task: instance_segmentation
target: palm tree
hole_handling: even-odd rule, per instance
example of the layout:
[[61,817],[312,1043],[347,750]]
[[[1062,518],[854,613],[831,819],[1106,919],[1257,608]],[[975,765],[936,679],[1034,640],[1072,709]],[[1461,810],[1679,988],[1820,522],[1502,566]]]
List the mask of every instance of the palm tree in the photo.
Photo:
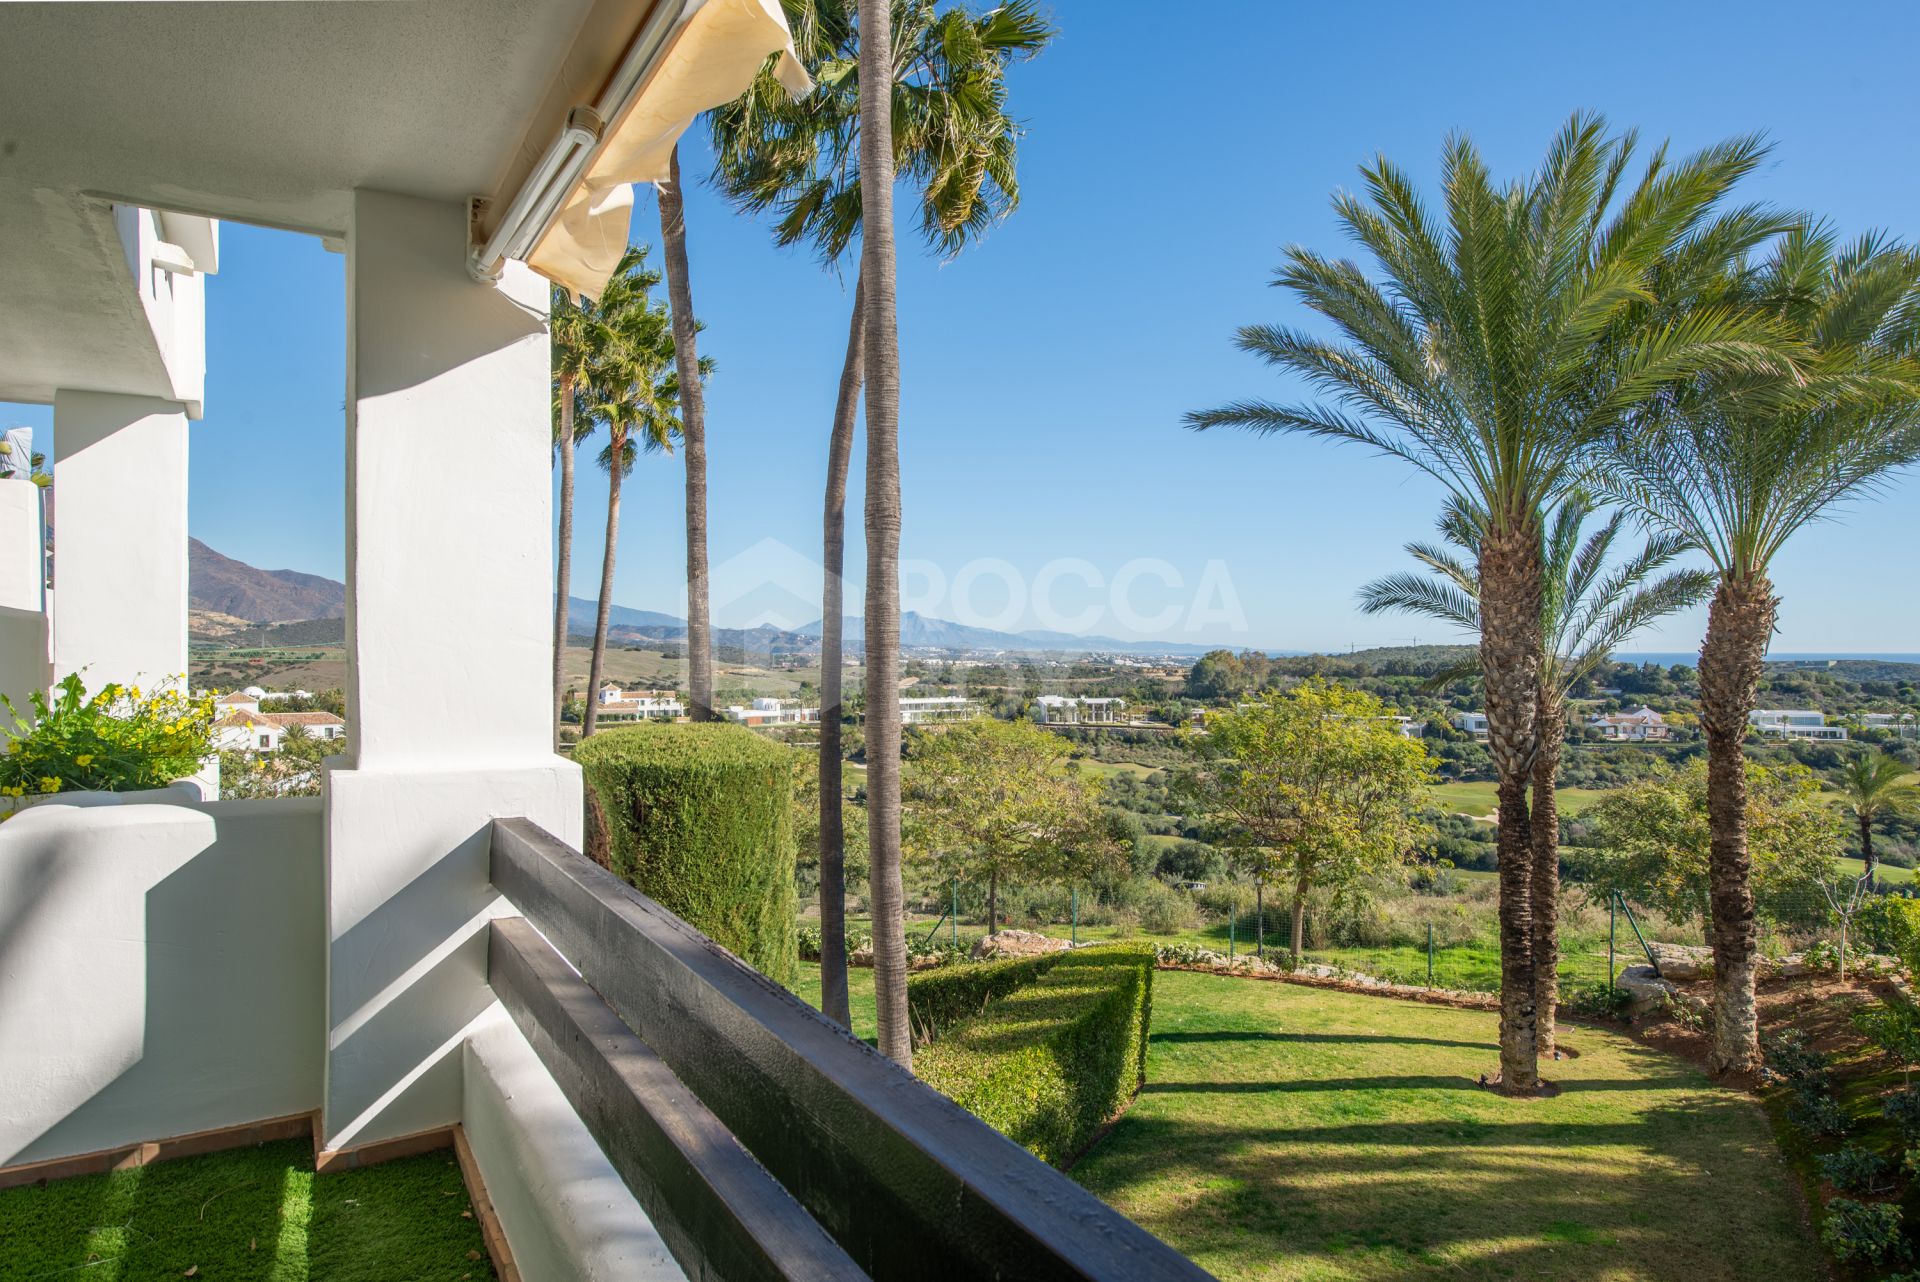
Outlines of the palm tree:
[[1908,810],[1920,796],[1920,786],[1915,785],[1905,764],[1879,751],[1871,750],[1848,761],[1841,769],[1839,783],[1845,807],[1858,826],[1864,867],[1863,881],[1869,893],[1876,889],[1876,857],[1873,846],[1873,824],[1881,819]]
[[551,297],[551,333],[555,419],[553,440],[561,471],[554,635],[553,679],[554,719],[556,743],[565,700],[565,654],[570,632],[570,586],[576,454],[578,444],[594,429],[591,417],[578,415],[579,393],[589,373],[596,350],[598,306],[580,301],[568,289],[555,285]]
[[901,486],[898,451],[899,365],[893,196],[895,173],[891,111],[892,36],[889,0],[859,0],[860,154],[864,228],[861,265],[867,449],[865,516],[867,559],[865,599],[866,743],[870,868],[878,1050],[911,1070],[912,1049],[906,997],[906,965],[901,867],[901,741],[898,560],[901,519]]
[[682,389],[681,429],[685,452],[685,496],[689,715],[693,721],[713,720],[713,679],[707,527],[707,490],[703,370],[697,351],[698,323],[692,302],[680,165],[677,144],[670,156],[670,179],[657,189],[677,372]]
[[1335,325],[1341,337],[1328,341],[1281,325],[1242,328],[1238,345],[1330,394],[1332,403],[1295,405],[1250,401],[1188,415],[1189,427],[1304,433],[1368,445],[1429,474],[1483,518],[1477,537],[1479,648],[1498,794],[1502,965],[1501,1086],[1514,1094],[1537,1090],[1537,1018],[1532,941],[1529,785],[1540,742],[1537,700],[1544,651],[1542,517],[1580,478],[1582,450],[1601,429],[1668,379],[1717,360],[1771,356],[1744,318],[1705,308],[1673,322],[1627,325],[1647,297],[1661,261],[1696,241],[1728,257],[1776,230],[1776,221],[1755,210],[1716,211],[1726,193],[1765,153],[1753,138],[1718,145],[1673,165],[1657,150],[1636,185],[1625,181],[1635,137],[1609,137],[1599,117],[1577,115],[1559,132],[1541,169],[1523,181],[1498,187],[1469,139],[1451,138],[1443,154],[1444,213],[1436,220],[1401,170],[1382,157],[1361,170],[1368,194],[1336,196],[1335,209],[1346,231],[1373,255],[1387,280],[1377,283],[1358,265],[1294,247],[1275,280]]
[[1852,498],[1871,492],[1920,455],[1920,413],[1916,413],[1916,340],[1920,340],[1920,258],[1873,235],[1843,248],[1825,227],[1803,223],[1785,234],[1758,265],[1742,261],[1697,292],[1706,306],[1741,306],[1769,319],[1801,346],[1795,378],[1735,373],[1677,383],[1664,397],[1611,431],[1598,481],[1655,527],[1672,532],[1708,556],[1718,577],[1699,665],[1702,726],[1708,747],[1709,897],[1715,976],[1711,1068],[1740,1074],[1760,1067],[1753,987],[1757,939],[1747,839],[1747,782],[1743,744],[1778,606],[1768,572],[1790,536]]
[[645,267],[645,247],[629,248],[599,301],[600,344],[588,377],[590,416],[608,429],[609,438],[598,459],[609,475],[609,495],[600,589],[581,736],[594,733],[611,610],[623,482],[642,451],[668,450],[683,431],[679,413],[681,394],[671,322],[665,307],[652,302],[649,291],[659,283],[659,273]]
[[[1713,575],[1703,570],[1660,571],[1684,550],[1684,543],[1672,534],[1654,533],[1634,554],[1616,564],[1613,554],[1627,518],[1618,510],[1582,537],[1595,508],[1587,497],[1576,492],[1565,498],[1546,527],[1542,631],[1545,639],[1536,704],[1539,745],[1531,776],[1531,922],[1540,1054],[1551,1055],[1555,1045],[1558,952],[1559,826],[1556,792],[1569,692],[1641,628],[1706,599],[1713,586]],[[1361,609],[1370,614],[1396,610],[1426,615],[1477,635],[1480,629],[1478,578],[1471,559],[1477,555],[1478,516],[1457,501],[1448,504],[1437,525],[1444,539],[1468,559],[1444,547],[1414,542],[1405,549],[1430,572],[1393,574],[1361,588]],[[1445,673],[1439,681],[1471,674]]]
[[[938,14],[927,0],[894,4],[894,101],[894,162],[918,195],[921,234],[936,251],[955,256],[1018,206],[1014,160],[1021,128],[1005,109],[1005,71],[1014,59],[1035,55],[1055,34],[1029,0],[1019,0],[976,17],[958,5]],[[837,269],[859,233],[862,211],[859,163],[859,45],[854,0],[783,0],[798,52],[817,88],[800,101],[789,96],[769,64],[746,95],[710,115],[719,186],[744,211],[776,213],[775,240],[781,246],[810,243],[826,268]],[[848,338],[831,427],[823,517],[822,682],[819,754],[823,1012],[850,1026],[846,962],[842,752],[846,484],[863,379],[865,306],[857,271]]]

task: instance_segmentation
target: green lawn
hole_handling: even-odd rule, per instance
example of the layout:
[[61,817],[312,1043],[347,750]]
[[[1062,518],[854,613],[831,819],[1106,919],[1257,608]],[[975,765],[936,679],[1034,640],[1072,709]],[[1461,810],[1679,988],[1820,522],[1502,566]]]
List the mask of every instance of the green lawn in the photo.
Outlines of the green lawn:
[[1497,1063],[1494,1015],[1247,980],[1162,971],[1156,977],[1147,1086],[1119,1125],[1073,1170],[1074,1178],[1228,1282],[1384,1282],[1389,1279],[1744,1282],[1747,1278],[1824,1278],[1827,1266],[1800,1221],[1794,1186],[1757,1103],[1713,1086],[1681,1062],[1617,1036],[1579,1027],[1565,1039],[1581,1056],[1544,1067],[1564,1092],[1549,1100],[1511,1101],[1476,1086]]
[[[1480,818],[1493,813],[1497,804],[1496,785],[1489,781],[1438,783],[1429,789],[1434,805],[1450,813],[1463,813]],[[1567,787],[1556,790],[1556,801],[1561,815],[1578,815],[1606,795],[1607,790]]]
[[213,1282],[380,1282],[494,1278],[454,1155],[450,1149],[317,1177],[312,1170],[312,1143],[302,1138],[0,1192],[0,1278],[105,1280],[201,1278]]

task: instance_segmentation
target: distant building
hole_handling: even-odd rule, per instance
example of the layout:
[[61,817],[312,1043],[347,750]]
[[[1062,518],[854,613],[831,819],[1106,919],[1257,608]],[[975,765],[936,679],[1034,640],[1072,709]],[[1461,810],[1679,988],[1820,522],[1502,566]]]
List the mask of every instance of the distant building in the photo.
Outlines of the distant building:
[[1465,733],[1471,734],[1478,740],[1485,741],[1488,736],[1488,721],[1485,713],[1473,712],[1461,712],[1454,715],[1451,721],[1455,728]]
[[1398,733],[1403,737],[1417,739],[1425,737],[1427,726],[1426,721],[1403,715],[1390,715],[1387,719],[1394,722]]
[[925,696],[900,699],[901,716],[904,724],[923,724],[970,720],[982,715],[982,707],[977,703],[960,696]]
[[216,751],[239,751],[253,753],[273,753],[283,746],[288,731],[297,727],[310,738],[331,741],[345,738],[346,722],[335,714],[323,711],[264,713],[261,708],[262,700],[275,697],[272,693],[250,687],[244,690],[215,698],[216,718],[212,727],[212,744]]
[[725,709],[725,715],[728,720],[751,727],[764,727],[818,723],[820,714],[820,709],[804,707],[796,703],[789,704],[775,698],[763,697],[754,699],[749,707],[733,705]]
[[596,721],[676,720],[684,714],[684,709],[675,692],[668,690],[627,690],[606,683],[598,692]]
[[1845,727],[1827,725],[1825,715],[1815,710],[1764,709],[1750,712],[1749,722],[1764,734],[1789,739],[1843,741],[1849,739]]
[[1587,726],[1602,738],[1611,741],[1638,742],[1669,741],[1672,736],[1671,730],[1660,713],[1643,705],[1632,712],[1596,715],[1588,720]]
[[1118,698],[1094,698],[1042,695],[1035,700],[1031,713],[1033,720],[1044,725],[1110,725],[1123,723],[1126,700]]
[[217,751],[233,751],[253,753],[270,753],[279,749],[284,733],[283,729],[257,712],[241,708],[233,708],[218,716],[212,726],[212,746]]
[[1867,713],[1862,716],[1861,721],[1863,727],[1890,731],[1896,734],[1902,739],[1920,739],[1920,724],[1912,712],[1904,713]]

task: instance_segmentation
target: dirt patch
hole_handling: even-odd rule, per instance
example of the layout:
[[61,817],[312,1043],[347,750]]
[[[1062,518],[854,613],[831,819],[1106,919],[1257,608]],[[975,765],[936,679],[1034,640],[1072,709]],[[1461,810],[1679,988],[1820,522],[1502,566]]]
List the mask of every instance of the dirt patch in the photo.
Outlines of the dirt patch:
[[[1821,976],[1787,979],[1777,978],[1761,981],[1756,988],[1756,1005],[1762,1036],[1788,1027],[1807,1032],[1814,1048],[1842,1060],[1859,1055],[1864,1041],[1851,1022],[1851,1013],[1862,1005],[1894,998],[1895,990],[1883,980],[1849,980],[1843,983]],[[1710,1038],[1707,1031],[1656,1013],[1642,1018],[1627,1031],[1638,1041],[1675,1055],[1705,1070],[1709,1056]],[[1711,1004],[1712,984],[1709,979],[1678,986],[1684,993]],[[1726,1085],[1752,1091],[1763,1085],[1750,1074],[1720,1079]]]

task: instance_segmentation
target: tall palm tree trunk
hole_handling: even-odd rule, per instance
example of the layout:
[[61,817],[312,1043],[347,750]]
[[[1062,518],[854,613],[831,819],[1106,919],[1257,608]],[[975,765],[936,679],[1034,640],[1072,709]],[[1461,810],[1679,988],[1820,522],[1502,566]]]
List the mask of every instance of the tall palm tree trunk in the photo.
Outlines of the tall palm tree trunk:
[[1714,959],[1713,1027],[1709,1066],[1715,1072],[1745,1073],[1760,1066],[1754,989],[1757,932],[1748,843],[1748,794],[1744,742],[1774,622],[1776,602],[1765,576],[1724,577],[1711,603],[1699,670],[1702,727],[1707,741],[1710,842],[1709,879],[1710,937]]
[[1868,814],[1861,814],[1859,820],[1865,885],[1868,893],[1877,891],[1876,880],[1877,857],[1873,845],[1872,816]]
[[707,460],[705,444],[704,396],[697,352],[697,321],[692,303],[681,175],[677,147],[671,152],[669,181],[659,189],[658,199],[681,407],[681,425],[685,467],[685,499],[689,713],[693,721],[714,720],[707,524]]
[[844,587],[846,489],[854,430],[864,372],[864,293],[856,276],[851,323],[831,431],[823,523],[823,574],[820,735],[818,764],[820,817],[819,830],[822,1008],[827,1017],[850,1028],[850,1015],[845,937],[845,882],[842,738]]
[[906,999],[906,966],[901,875],[901,730],[899,696],[899,545],[902,516],[898,446],[899,368],[893,192],[895,181],[891,119],[893,75],[890,0],[859,0],[860,173],[864,200],[862,262],[867,449],[865,527],[867,546],[864,659],[871,902],[873,909],[878,1049],[910,1070],[911,1038]]
[[1539,530],[1528,520],[1512,528],[1497,522],[1483,537],[1479,555],[1481,626],[1479,650],[1485,688],[1490,752],[1498,781],[1499,928],[1502,972],[1500,1034],[1501,1089],[1508,1094],[1531,1094],[1538,1090],[1538,1013],[1532,930],[1533,847],[1528,796],[1537,745],[1537,707],[1543,639],[1541,618],[1542,566]]
[[1539,695],[1537,714],[1539,746],[1531,774],[1531,843],[1532,847],[1531,924],[1536,1006],[1538,1055],[1551,1058],[1555,1052],[1556,1034],[1558,944],[1557,923],[1559,883],[1559,823],[1556,794],[1557,772],[1564,742],[1565,710],[1558,698],[1544,688]]
[[623,480],[621,463],[625,441],[617,432],[611,442],[613,465],[610,470],[609,493],[602,571],[583,720],[582,737],[590,736],[596,729],[598,698],[610,620]]
[[558,744],[564,704],[565,656],[569,634],[569,604],[576,451],[574,436],[573,378],[563,374],[560,380],[560,428],[559,439],[561,478],[556,585],[553,670],[554,740]]

